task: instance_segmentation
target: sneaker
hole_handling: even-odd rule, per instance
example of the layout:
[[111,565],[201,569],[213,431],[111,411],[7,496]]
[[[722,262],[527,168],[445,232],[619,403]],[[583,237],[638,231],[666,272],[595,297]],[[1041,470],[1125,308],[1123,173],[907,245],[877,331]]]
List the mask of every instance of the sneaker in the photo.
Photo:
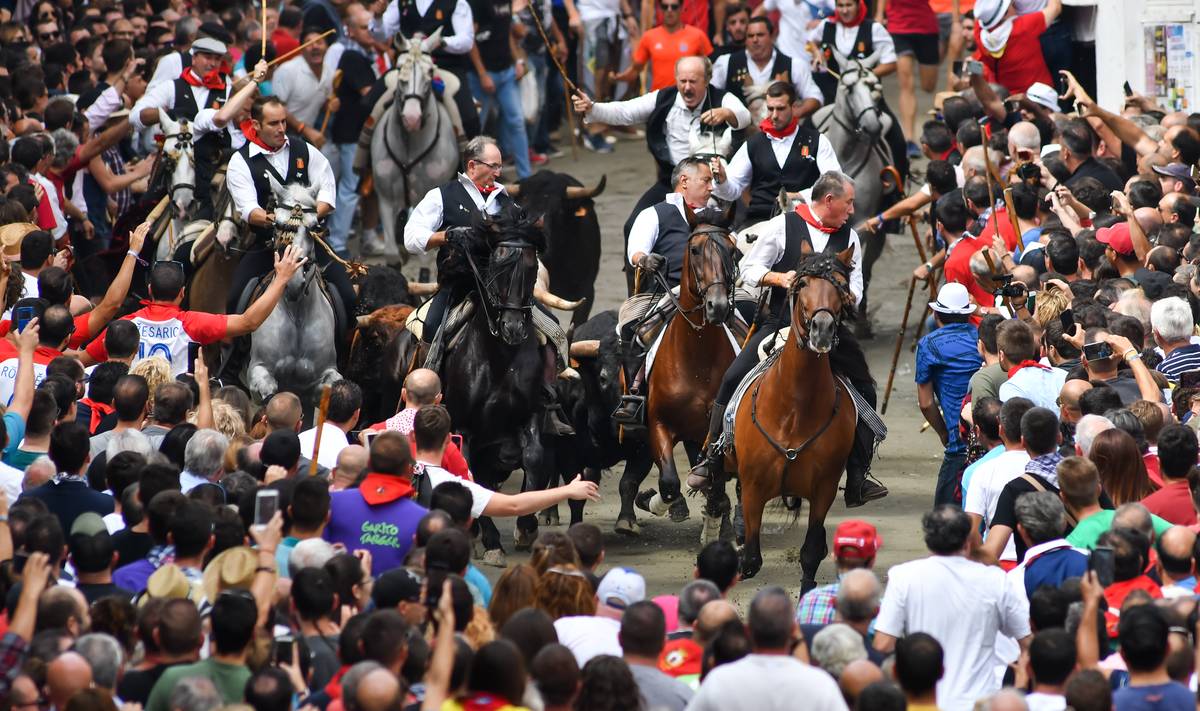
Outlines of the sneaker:
[[907,153],[909,159],[914,159],[922,157],[922,152],[919,146],[912,141],[907,141]]
[[600,134],[584,134],[583,147],[601,154],[605,154],[612,153],[614,149],[606,140],[604,136]]
[[566,155],[563,149],[553,144],[549,144],[544,152],[550,159],[554,159],[563,157]]
[[530,149],[529,152],[529,161],[531,165],[536,167],[544,165],[549,162],[549,157],[543,153],[538,153]]

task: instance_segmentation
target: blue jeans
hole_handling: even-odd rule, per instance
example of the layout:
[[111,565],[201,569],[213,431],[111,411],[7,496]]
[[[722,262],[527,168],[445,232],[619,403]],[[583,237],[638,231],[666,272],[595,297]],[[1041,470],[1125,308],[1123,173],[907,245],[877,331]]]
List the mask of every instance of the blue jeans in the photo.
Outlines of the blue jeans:
[[327,144],[324,153],[329,160],[337,181],[336,208],[329,220],[329,231],[328,240],[331,248],[344,258],[349,256],[347,244],[359,198],[357,190],[359,179],[354,170],[353,165],[357,144],[352,142],[344,144]]
[[946,451],[938,475],[935,491],[934,506],[942,504],[961,504],[958,500],[957,491],[961,475],[965,468],[967,457],[966,451],[958,452]]
[[[486,124],[487,118],[495,106],[499,108],[499,141],[503,151],[512,157],[515,162],[518,179],[523,180],[532,174],[528,151],[528,145],[519,91],[514,66],[499,72],[487,72],[495,86],[495,94],[488,94],[483,91],[478,75],[472,72],[468,76],[471,91],[480,103],[480,125]],[[339,202],[341,197],[339,183]]]

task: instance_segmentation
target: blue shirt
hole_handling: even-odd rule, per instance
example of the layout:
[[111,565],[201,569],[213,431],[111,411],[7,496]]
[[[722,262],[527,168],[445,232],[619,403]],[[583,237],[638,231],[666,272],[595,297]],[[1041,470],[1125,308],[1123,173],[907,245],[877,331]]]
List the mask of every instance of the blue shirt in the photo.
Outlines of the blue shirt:
[[1190,344],[1173,351],[1160,362],[1156,369],[1163,374],[1172,384],[1178,384],[1181,373],[1200,369],[1200,344]]
[[1113,708],[1119,711],[1193,711],[1195,707],[1195,695],[1186,686],[1174,681],[1164,684],[1141,686],[1126,686],[1113,693]]
[[958,430],[962,402],[968,390],[970,378],[983,364],[977,348],[978,333],[976,327],[969,323],[951,323],[943,326],[924,336],[917,345],[915,380],[918,385],[932,383],[949,434],[946,452],[958,453],[966,451],[966,445],[960,438]]
[[1000,455],[1005,451],[1004,445],[1000,444],[990,450],[979,459],[967,467],[964,471],[961,482],[962,500],[966,502],[966,496],[971,478],[977,470],[979,466]]

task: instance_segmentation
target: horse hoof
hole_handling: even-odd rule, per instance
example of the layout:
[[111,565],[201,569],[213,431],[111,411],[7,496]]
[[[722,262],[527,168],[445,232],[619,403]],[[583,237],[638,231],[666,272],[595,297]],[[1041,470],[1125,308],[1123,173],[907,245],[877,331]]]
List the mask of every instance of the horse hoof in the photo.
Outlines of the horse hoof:
[[491,550],[486,550],[481,560],[481,564],[499,568],[507,568],[506,555],[502,549],[493,549]]
[[618,519],[614,525],[614,530],[617,534],[628,537],[635,538],[640,536],[640,526],[634,519]]
[[539,524],[556,526],[560,525],[560,519],[557,506],[552,506],[541,511],[539,515]]
[[689,519],[690,513],[685,499],[680,496],[675,502],[671,503],[668,512],[670,520],[675,523],[680,523]]
[[524,552],[531,550],[532,545],[537,536],[536,528],[532,531],[523,530],[518,528],[515,534],[515,550]]
[[741,566],[741,574],[743,579],[749,579],[754,577],[760,571],[762,564],[761,559],[757,560],[751,560],[743,559]]

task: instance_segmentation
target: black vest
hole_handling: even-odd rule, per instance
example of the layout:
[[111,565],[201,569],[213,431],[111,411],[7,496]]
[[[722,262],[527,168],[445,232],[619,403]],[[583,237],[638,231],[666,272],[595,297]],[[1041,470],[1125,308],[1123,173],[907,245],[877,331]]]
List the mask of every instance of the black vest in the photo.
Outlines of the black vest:
[[[646,136],[648,147],[658,166],[658,181],[668,185],[675,164],[671,157],[665,130],[666,119],[679,93],[675,86],[658,90],[654,108],[647,121]],[[720,107],[726,92],[720,89],[710,86],[701,106],[705,109]]]
[[658,220],[658,234],[653,249],[654,253],[665,257],[667,273],[666,278],[669,285],[673,287],[680,283],[685,253],[691,234],[691,230],[687,222],[675,204],[664,201],[653,206]]
[[[268,175],[272,176],[281,186],[296,183],[306,186],[310,185],[309,166],[309,146],[301,137],[292,136],[288,138],[289,152],[289,161],[286,175],[281,176],[268,160],[266,154],[260,153],[250,157],[249,149],[252,143],[248,141],[239,151],[249,168],[256,192],[258,205],[265,210],[272,209],[275,201]],[[269,242],[273,239],[274,231],[272,227],[251,227],[258,241]]]
[[[456,178],[440,186],[439,190],[442,201],[442,223],[438,230],[447,230],[454,227],[471,227],[475,217],[480,215],[480,211],[459,179]],[[497,198],[497,202],[502,208],[513,204],[512,198],[505,192]],[[445,245],[438,250],[437,263],[440,264],[447,256]]]
[[[847,57],[861,59],[868,57],[874,51],[872,35],[873,21],[868,19],[859,24],[852,51]],[[836,33],[837,23],[827,20],[822,32],[821,48],[827,67],[834,72],[840,72],[840,66],[832,54],[831,49],[836,46]],[[826,104],[832,104],[835,100],[838,81],[830,72],[814,72],[813,77],[815,82],[821,90]]]
[[[730,54],[725,83],[726,91],[737,97],[744,105],[749,106],[745,93],[746,84],[751,82],[749,71],[749,58],[746,50],[741,50]],[[784,81],[792,84],[792,58],[776,50],[774,63],[770,71],[769,83],[776,81]]]
[[[441,27],[443,39],[454,36],[455,31],[451,20],[458,0],[433,0],[425,15],[421,15],[416,6],[416,0],[400,0],[400,31],[406,37],[412,37],[418,32],[427,37]],[[469,55],[458,55],[447,52],[443,46],[433,51],[432,56],[439,67],[451,70],[469,70]]]
[[[785,214],[784,222],[785,226],[784,234],[785,246],[783,255],[771,268],[772,272],[784,273],[796,269],[801,259],[802,245],[806,243],[813,247],[808,225],[794,210]],[[768,321],[779,327],[785,325],[789,322],[787,290],[780,287],[769,287],[769,298]],[[827,254],[835,254],[844,250],[850,245],[851,227],[849,220],[840,229],[831,234],[822,253]]]
[[[229,132],[224,129],[208,133],[193,143],[195,162],[195,179],[194,198],[201,211],[201,216],[209,216],[212,204],[211,185],[215,173],[219,166],[227,160],[231,152],[231,138]],[[177,78],[174,83],[175,89],[174,104],[170,114],[177,121],[183,119],[193,122],[201,108],[220,109],[228,100],[230,79],[226,78],[226,89],[222,92],[209,90],[210,106],[202,107],[197,105],[191,86],[183,78]],[[190,65],[190,54],[184,54],[187,64]]]
[[819,142],[821,135],[818,131],[799,125],[789,153],[784,165],[780,167],[768,136],[762,133],[756,134],[747,141],[746,147],[752,170],[752,179],[750,189],[750,203],[746,219],[752,222],[771,218],[781,186],[789,192],[796,192],[811,187],[820,175],[816,159]]

